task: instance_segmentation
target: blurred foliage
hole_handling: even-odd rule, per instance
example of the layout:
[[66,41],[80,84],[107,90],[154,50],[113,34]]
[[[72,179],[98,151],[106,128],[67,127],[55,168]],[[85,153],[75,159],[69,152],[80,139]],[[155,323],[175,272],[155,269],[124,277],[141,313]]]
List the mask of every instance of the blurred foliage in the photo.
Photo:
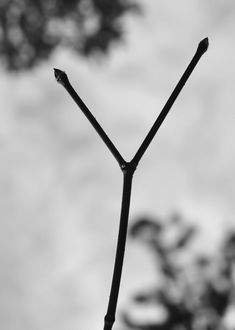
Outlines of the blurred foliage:
[[145,310],[149,308],[156,310],[156,317],[153,321],[139,320],[137,316],[133,316],[130,310],[123,313],[122,318],[127,329],[152,330],[227,330],[228,326],[225,321],[234,305],[234,279],[235,243],[235,231],[230,231],[223,240],[216,253],[198,252],[196,253],[194,248],[197,235],[197,231],[192,225],[188,225],[180,216],[174,216],[164,222],[155,219],[143,218],[139,219],[130,229],[130,236],[146,244],[151,250],[153,254],[159,276],[155,287],[135,294],[133,298],[133,303],[135,308]]
[[123,36],[122,19],[125,14],[131,12],[140,12],[139,6],[131,0],[35,0],[0,0],[0,55],[7,69],[14,71],[31,68],[43,60],[48,58],[56,47],[60,45],[71,48],[77,52],[86,56],[98,53],[107,53],[112,42],[122,40]]

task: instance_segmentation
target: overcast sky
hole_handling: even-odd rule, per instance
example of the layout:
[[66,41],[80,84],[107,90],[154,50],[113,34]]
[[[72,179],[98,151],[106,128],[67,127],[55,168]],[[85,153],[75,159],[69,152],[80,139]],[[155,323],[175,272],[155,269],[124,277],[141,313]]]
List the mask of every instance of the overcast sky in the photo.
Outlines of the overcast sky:
[[[53,74],[53,66],[65,70],[72,84],[121,152],[126,160],[130,160],[151,126],[194,54],[200,40],[209,36],[210,45],[208,52],[203,56],[141,162],[134,177],[130,221],[140,214],[165,217],[179,211],[187,220],[198,224],[202,229],[202,241],[212,250],[221,233],[234,223],[235,199],[235,122],[234,107],[235,67],[234,63],[235,45],[235,2],[231,0],[198,0],[158,1],[146,0],[141,2],[145,15],[129,17],[126,22],[126,43],[114,47],[109,57],[98,61],[83,59],[65,49],[59,49],[50,60],[34,70],[22,75],[10,75],[1,68],[0,129],[1,148],[0,195],[0,238],[1,272],[0,325],[3,330],[50,330],[101,329],[108,299],[117,234],[122,183],[121,171],[110,153],[64,89],[56,83]],[[151,262],[142,250],[128,242],[120,300],[120,307],[125,305],[131,291],[153,279]],[[139,263],[140,259],[145,269],[141,273]]]

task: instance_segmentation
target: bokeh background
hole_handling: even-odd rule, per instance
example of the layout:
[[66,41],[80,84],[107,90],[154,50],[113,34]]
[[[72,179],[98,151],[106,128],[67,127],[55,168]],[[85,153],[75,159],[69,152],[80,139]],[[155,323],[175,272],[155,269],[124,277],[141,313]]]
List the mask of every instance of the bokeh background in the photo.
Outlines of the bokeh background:
[[[10,73],[1,64],[0,133],[1,152],[0,191],[0,326],[4,330],[101,329],[108,300],[116,244],[122,188],[122,174],[114,159],[83,115],[66,92],[54,79],[53,67],[65,70],[74,87],[111,138],[126,160],[130,160],[151,126],[195,52],[199,41],[205,37],[209,37],[210,44],[208,52],[203,56],[158,133],[139,165],[134,178],[130,222],[141,214],[164,217],[177,211],[201,229],[198,249],[213,250],[221,239],[221,235],[233,225],[235,209],[235,129],[234,103],[235,71],[234,59],[235,47],[235,3],[231,0],[189,0],[139,1],[142,11],[142,15],[127,15],[124,21],[125,41],[114,45],[108,55],[89,58],[81,56],[65,47],[59,47],[50,57],[31,70]],[[131,293],[139,286],[154,280],[153,266],[147,252],[128,240],[118,310],[125,308]]]

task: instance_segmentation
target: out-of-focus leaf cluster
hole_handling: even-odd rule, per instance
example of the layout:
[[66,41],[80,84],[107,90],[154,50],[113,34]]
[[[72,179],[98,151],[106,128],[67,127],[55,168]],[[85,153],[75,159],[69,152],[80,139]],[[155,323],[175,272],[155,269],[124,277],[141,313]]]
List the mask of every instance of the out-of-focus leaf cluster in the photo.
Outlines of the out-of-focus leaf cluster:
[[135,222],[130,229],[130,236],[135,239],[147,245],[151,250],[153,254],[159,276],[155,287],[135,294],[133,298],[133,303],[135,307],[144,309],[153,308],[164,310],[163,316],[153,321],[140,320],[132,315],[131,310],[125,311],[122,315],[123,321],[127,329],[152,330],[227,330],[226,319],[231,308],[234,304],[234,289],[235,235],[235,231],[230,231],[224,239],[217,252],[213,254],[208,254],[203,252],[193,253],[193,247],[198,234],[194,226],[190,225],[179,216],[172,216],[171,218],[163,221],[147,218],[142,218]]
[[41,61],[49,57],[54,49],[60,45],[70,48],[83,55],[92,55],[97,52],[106,54],[112,42],[121,40],[123,36],[122,21],[123,16],[129,12],[138,11],[139,7],[130,0],[45,0],[0,0],[0,55],[8,70],[19,70],[31,68]]

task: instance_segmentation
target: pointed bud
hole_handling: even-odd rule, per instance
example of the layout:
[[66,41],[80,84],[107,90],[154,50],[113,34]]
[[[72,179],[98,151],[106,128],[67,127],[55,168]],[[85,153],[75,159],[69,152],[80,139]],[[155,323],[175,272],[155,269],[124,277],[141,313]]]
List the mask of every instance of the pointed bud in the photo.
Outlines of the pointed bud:
[[64,85],[68,80],[67,76],[65,72],[58,69],[54,68],[54,74],[56,79],[58,83],[60,83]]
[[197,51],[201,53],[202,54],[206,52],[209,46],[209,40],[207,37],[205,38],[199,43]]

